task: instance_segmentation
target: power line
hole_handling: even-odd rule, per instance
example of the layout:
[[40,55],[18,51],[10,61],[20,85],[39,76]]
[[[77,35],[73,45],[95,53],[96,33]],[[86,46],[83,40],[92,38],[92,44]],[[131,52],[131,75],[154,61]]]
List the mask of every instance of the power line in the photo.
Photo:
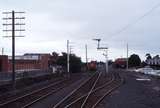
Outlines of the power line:
[[[22,14],[25,12],[18,12],[12,11],[10,12],[4,12],[2,13],[6,15],[5,19],[4,17],[3,20],[7,20],[5,21],[7,22],[2,25],[7,27],[5,28],[7,29],[2,30],[7,33],[5,34],[7,35],[3,37],[11,37],[12,39],[12,82],[13,90],[15,90],[16,82],[16,74],[15,69],[16,71],[15,62],[16,64],[15,59],[15,37],[24,37],[22,36],[17,36],[15,33],[18,31],[24,31],[26,30],[19,28],[21,29],[16,29],[15,24],[19,24],[19,26],[24,25],[26,24],[19,22],[21,23],[16,23],[20,21],[17,21],[18,18],[18,20],[22,19],[26,19],[23,17],[15,17],[18,16],[14,14]],[[7,34],[9,32],[11,32],[11,36]],[[8,20],[11,20],[11,23],[8,23]],[[12,17],[8,17],[8,14],[12,15],[10,16]],[[7,28],[8,26],[11,28]]]
[[156,9],[159,7],[160,7],[160,3],[158,4],[153,7],[148,11],[141,16],[137,19],[131,23],[128,24],[120,30],[112,35],[110,36],[113,36],[118,35],[126,30],[133,25],[137,23],[145,17],[149,15],[151,13]]

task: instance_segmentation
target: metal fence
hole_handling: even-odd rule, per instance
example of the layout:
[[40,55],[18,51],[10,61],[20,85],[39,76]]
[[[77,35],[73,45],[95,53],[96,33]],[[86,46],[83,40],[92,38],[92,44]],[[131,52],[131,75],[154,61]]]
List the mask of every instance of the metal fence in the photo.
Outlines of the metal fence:
[[[35,77],[39,76],[52,74],[52,72],[48,70],[33,70],[27,71],[23,70],[25,71],[16,71],[16,76],[15,74],[17,80],[18,79],[31,77]],[[6,81],[11,81],[12,79],[12,72],[0,72],[0,80],[1,82]]]

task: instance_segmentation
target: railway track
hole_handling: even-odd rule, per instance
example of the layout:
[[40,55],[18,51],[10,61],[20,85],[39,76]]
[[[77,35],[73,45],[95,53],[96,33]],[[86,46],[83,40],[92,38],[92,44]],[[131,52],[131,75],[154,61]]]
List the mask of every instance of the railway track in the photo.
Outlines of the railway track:
[[16,98],[6,102],[2,104],[0,104],[0,108],[13,108],[11,107],[18,108],[26,108],[42,99],[54,93],[55,93],[61,89],[67,86],[73,82],[75,80],[71,79],[66,79],[68,80],[64,79],[66,80],[62,80],[49,85],[40,89],[36,90],[32,92]]
[[46,86],[47,85],[52,84],[50,83],[54,83],[58,81],[62,80],[62,78],[57,78],[59,79],[55,79],[48,81],[40,83],[37,84],[31,87],[29,86],[30,87],[26,87],[20,90],[18,90],[15,92],[10,92],[12,91],[2,94],[4,95],[0,95],[0,104],[6,103],[6,102],[14,99],[22,96],[26,94],[35,91],[33,90],[37,90]]
[[95,86],[95,82],[97,82],[101,75],[101,73],[97,72],[93,75],[93,76],[84,82],[77,88],[74,90],[62,100],[54,106],[52,107],[55,108],[64,108],[67,104],[72,102],[79,97],[80,97],[85,94],[89,92],[93,87],[94,84]]
[[84,101],[82,105],[81,104],[81,108],[94,108],[102,101],[104,97],[110,94],[113,90],[119,86],[120,86],[121,79],[119,75],[117,74],[115,74],[113,80],[109,83],[104,86],[103,86],[99,89],[95,90],[95,92],[93,92],[90,94],[88,94],[88,98],[85,99],[88,101]]
[[[51,107],[54,108],[95,108],[103,99],[106,95],[110,94],[113,90],[119,86],[123,80],[120,78],[119,74],[108,74],[108,77],[103,77],[101,73],[102,72],[96,72],[93,76],[84,81],[78,88],[73,91],[67,96],[54,106]],[[62,80],[54,83],[45,87],[22,96],[16,98],[6,102],[2,104],[0,104],[0,108],[13,108],[11,107],[18,108],[27,108],[33,104],[52,94],[56,93],[56,92],[74,82],[75,81],[73,77],[72,79]],[[110,75],[112,76],[109,76]]]
[[[54,108],[95,108],[103,99],[105,97],[108,95],[115,89],[121,85],[123,80],[120,78],[119,74],[115,73],[117,74],[112,74],[112,76],[110,80],[107,80],[107,82],[103,84],[100,85],[100,79],[103,79],[99,77],[95,82],[92,87],[89,91],[83,94],[82,93],[80,97],[76,97],[72,98],[72,102],[67,101],[68,98],[67,98],[62,101],[66,101],[65,103],[63,102],[57,103],[59,104],[53,107]],[[71,95],[70,99],[72,97]]]

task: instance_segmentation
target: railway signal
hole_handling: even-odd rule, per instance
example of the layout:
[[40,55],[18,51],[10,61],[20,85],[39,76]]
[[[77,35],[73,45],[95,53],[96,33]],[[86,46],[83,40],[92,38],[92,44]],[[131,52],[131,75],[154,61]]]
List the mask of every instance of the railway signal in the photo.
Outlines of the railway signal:
[[98,42],[98,46],[97,49],[99,49],[100,45],[100,43],[101,39],[98,39],[97,38],[93,39],[93,40]]
[[97,38],[92,40],[99,42],[98,43],[97,50],[101,50],[105,51],[105,54],[102,54],[105,56],[106,60],[106,72],[105,76],[108,72],[108,47],[100,47],[100,43],[101,39]]

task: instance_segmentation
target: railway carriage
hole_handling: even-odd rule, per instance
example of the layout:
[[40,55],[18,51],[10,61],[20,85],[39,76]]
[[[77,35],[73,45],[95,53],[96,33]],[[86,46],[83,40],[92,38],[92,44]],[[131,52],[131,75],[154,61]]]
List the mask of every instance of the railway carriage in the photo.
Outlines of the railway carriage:
[[88,70],[92,71],[96,71],[97,69],[97,62],[95,61],[90,61],[92,62],[88,63]]

